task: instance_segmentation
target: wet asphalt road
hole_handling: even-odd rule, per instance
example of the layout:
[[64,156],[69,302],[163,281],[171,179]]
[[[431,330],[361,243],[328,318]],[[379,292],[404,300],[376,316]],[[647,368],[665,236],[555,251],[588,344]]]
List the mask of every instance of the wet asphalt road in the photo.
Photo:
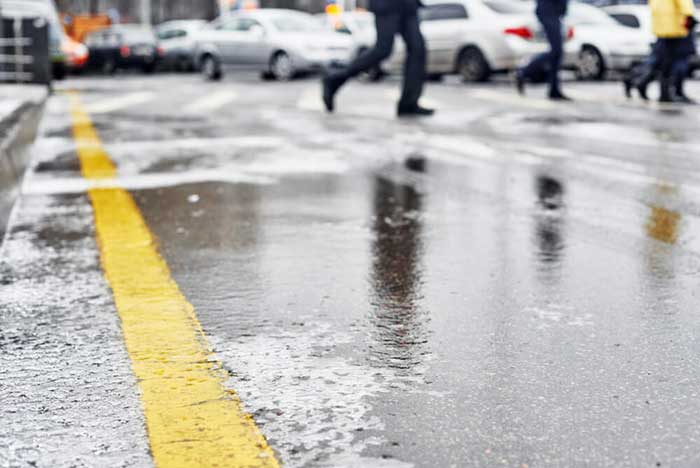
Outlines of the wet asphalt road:
[[[315,80],[266,84],[249,75],[206,84],[195,76],[84,78],[66,82],[61,89],[79,91],[106,149],[119,168],[120,184],[134,196],[178,285],[193,306],[218,358],[232,375],[227,385],[236,391],[285,467],[552,467],[567,466],[692,467],[700,465],[700,320],[697,315],[700,268],[700,111],[624,101],[616,83],[568,85],[577,103],[553,105],[536,89],[524,100],[505,85],[466,86],[453,81],[429,86],[426,103],[441,109],[435,119],[399,122],[392,116],[397,83],[355,84],[343,91],[336,116],[320,113]],[[65,94],[57,94],[49,103],[33,165],[4,247],[0,286],[0,417],[0,466],[149,466],[148,441],[116,314],[100,268],[89,205],[72,137]],[[689,90],[700,97],[700,86],[693,82]]]

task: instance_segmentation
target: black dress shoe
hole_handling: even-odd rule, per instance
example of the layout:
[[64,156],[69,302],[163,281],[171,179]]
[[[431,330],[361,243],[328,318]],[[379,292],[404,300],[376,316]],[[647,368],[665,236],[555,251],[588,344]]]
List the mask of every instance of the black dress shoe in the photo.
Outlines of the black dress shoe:
[[649,101],[649,99],[647,93],[647,85],[645,84],[641,84],[637,86],[637,90],[641,98],[645,101]]
[[520,71],[517,71],[515,77],[515,83],[517,91],[521,96],[525,96],[525,80]]
[[625,95],[628,100],[632,97],[632,91],[633,85],[630,79],[624,79],[623,82]]
[[399,117],[423,117],[432,116],[435,112],[435,110],[426,108],[417,105],[410,107],[399,107],[397,113]]
[[322,80],[322,86],[323,90],[322,97],[327,112],[332,113],[334,112],[334,101],[335,95],[340,87],[342,83],[337,79],[329,76],[325,76]]
[[569,102],[574,100],[572,99],[560,92],[554,92],[549,94],[549,99],[555,101],[565,101]]
[[690,98],[684,94],[676,94],[674,98],[674,102],[690,105],[696,105],[697,103],[696,101]]

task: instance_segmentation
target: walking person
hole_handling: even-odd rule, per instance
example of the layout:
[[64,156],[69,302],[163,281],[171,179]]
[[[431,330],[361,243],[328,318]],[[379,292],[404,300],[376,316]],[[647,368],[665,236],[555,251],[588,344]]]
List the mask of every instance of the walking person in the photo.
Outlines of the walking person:
[[537,0],[536,15],[543,28],[550,46],[550,51],[537,56],[524,68],[517,71],[516,76],[516,85],[519,93],[524,96],[526,83],[542,75],[545,70],[549,78],[549,98],[553,100],[564,101],[572,100],[564,95],[561,90],[559,75],[564,52],[564,36],[562,19],[567,14],[568,0]]
[[421,5],[419,0],[370,0],[369,9],[374,13],[377,37],[375,47],[356,58],[347,68],[328,73],[323,79],[323,101],[328,112],[333,112],[335,96],[341,87],[351,78],[378,65],[391,55],[396,34],[401,34],[406,46],[406,57],[404,66],[403,89],[397,110],[398,117],[427,116],[434,114],[434,110],[421,107],[418,102],[423,90],[426,71],[426,53],[424,39],[419,28],[418,10]]
[[[696,22],[694,16],[694,7],[693,0],[649,0],[652,16],[652,25],[655,36],[659,38],[657,51],[660,71],[661,94],[658,102],[674,102],[671,90],[673,78],[672,74],[675,63],[687,56],[688,45],[687,41],[692,39],[691,34]],[[683,93],[681,80],[681,91]]]

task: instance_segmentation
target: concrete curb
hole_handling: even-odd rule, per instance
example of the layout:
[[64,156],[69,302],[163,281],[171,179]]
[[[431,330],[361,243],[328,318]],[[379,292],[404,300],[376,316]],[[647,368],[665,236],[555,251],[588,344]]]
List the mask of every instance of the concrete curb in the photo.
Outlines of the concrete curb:
[[29,147],[36,137],[38,127],[44,104],[48,96],[48,90],[45,86],[23,85],[3,85],[0,89],[0,244],[1,244],[12,208],[19,192],[19,187],[28,163],[29,155]]

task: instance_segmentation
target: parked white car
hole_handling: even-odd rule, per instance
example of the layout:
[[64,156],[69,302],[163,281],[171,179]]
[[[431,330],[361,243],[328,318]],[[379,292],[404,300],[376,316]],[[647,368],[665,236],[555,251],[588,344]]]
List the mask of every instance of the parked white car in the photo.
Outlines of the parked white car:
[[[450,74],[460,74],[464,81],[473,82],[486,81],[495,73],[512,71],[522,65],[525,59],[549,49],[541,27],[534,14],[535,6],[533,2],[504,0],[425,0],[426,8],[421,10],[421,29],[425,38],[428,52],[428,74],[434,77]],[[396,49],[387,66],[391,70],[399,70],[405,54],[402,42],[398,41]]]
[[331,31],[325,28],[311,15],[297,11],[278,9],[262,9],[258,10],[234,12],[225,17],[221,17],[210,24],[197,35],[195,61],[207,79],[219,80],[226,69],[250,69],[258,71],[266,78],[274,78],[280,80],[288,80],[300,73],[318,71],[330,66],[347,64],[354,56],[356,49],[354,41],[346,35]]
[[157,26],[156,33],[159,40],[159,45],[163,49],[164,55],[163,59],[167,67],[180,71],[192,71],[195,67],[195,61],[194,54],[196,42],[196,35],[200,30],[206,26],[207,22],[203,20],[180,20],[166,22]]
[[574,41],[578,50],[577,56],[568,56],[564,62],[564,67],[575,71],[579,79],[588,80],[602,80],[610,70],[627,71],[636,64],[642,61],[649,55],[654,38],[646,31],[632,29],[621,25],[600,8],[578,2],[571,2],[568,9],[567,20],[573,27],[575,31]]

